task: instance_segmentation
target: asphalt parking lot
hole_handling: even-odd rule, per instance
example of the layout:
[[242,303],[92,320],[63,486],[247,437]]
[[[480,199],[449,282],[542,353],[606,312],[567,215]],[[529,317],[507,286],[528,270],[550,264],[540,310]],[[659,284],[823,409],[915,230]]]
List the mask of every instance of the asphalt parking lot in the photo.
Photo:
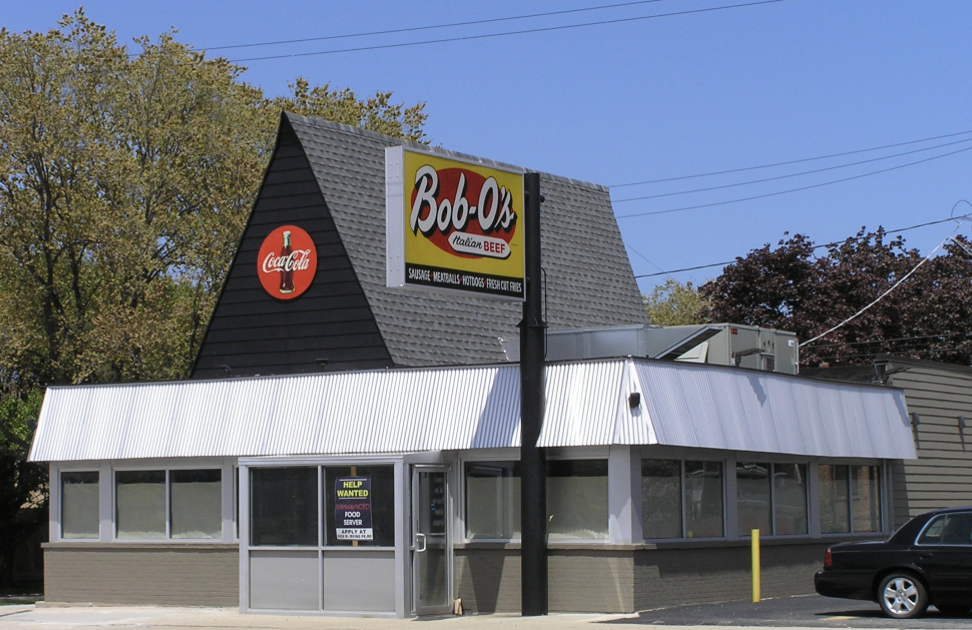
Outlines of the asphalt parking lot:
[[911,629],[934,628],[972,628],[972,615],[946,616],[931,606],[922,618],[908,620],[892,620],[882,616],[877,603],[829,598],[814,595],[810,596],[766,600],[759,603],[739,602],[680,606],[644,612],[629,618],[602,621],[601,624],[629,624],[671,626],[796,627],[845,628],[903,628]]

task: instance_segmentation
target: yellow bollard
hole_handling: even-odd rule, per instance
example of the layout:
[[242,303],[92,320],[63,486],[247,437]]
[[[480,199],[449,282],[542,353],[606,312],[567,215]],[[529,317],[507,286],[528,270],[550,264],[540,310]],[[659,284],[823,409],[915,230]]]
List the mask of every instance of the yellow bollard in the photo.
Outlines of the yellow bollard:
[[752,601],[756,603],[760,602],[761,597],[760,588],[760,544],[759,539],[760,529],[751,529],[751,536],[752,578]]

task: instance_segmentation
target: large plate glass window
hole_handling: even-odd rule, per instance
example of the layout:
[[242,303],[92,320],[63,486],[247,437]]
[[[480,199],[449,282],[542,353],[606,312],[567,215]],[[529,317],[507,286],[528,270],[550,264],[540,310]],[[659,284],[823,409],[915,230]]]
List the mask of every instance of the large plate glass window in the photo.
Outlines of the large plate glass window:
[[882,530],[881,506],[881,480],[880,467],[865,465],[841,465],[826,464],[818,466],[821,530],[824,534],[847,533],[863,533],[878,532]]
[[752,529],[759,529],[762,535],[804,535],[808,533],[806,468],[805,464],[780,464],[745,462],[737,462],[736,467],[738,530],[740,536],[748,536]]
[[318,543],[318,467],[284,467],[280,468],[250,468],[250,494],[251,518],[250,533],[252,546],[289,546],[316,547]]
[[[394,468],[390,466],[349,466],[345,467],[327,467],[325,471],[324,494],[326,499],[325,518],[326,529],[325,546],[343,546],[394,547]],[[366,530],[358,533],[347,531],[338,536],[338,492],[355,492],[357,505],[352,505],[348,511],[341,510],[341,516],[348,515],[363,521],[352,528],[340,528],[344,530],[358,529]],[[339,484],[359,484],[356,488],[349,490],[339,489]]]
[[819,465],[818,469],[819,481],[819,496],[821,531],[823,534],[844,533],[850,532],[849,496],[848,494],[849,466],[843,465]]
[[465,478],[466,490],[464,494],[465,502],[466,538],[471,540],[480,539],[511,539],[520,538],[520,475],[519,462],[467,462],[465,466]]
[[645,539],[665,539],[682,537],[682,505],[681,462],[677,460],[642,460],[642,521],[643,535]]
[[221,491],[222,471],[218,469],[172,470],[115,471],[115,497],[116,537],[120,539],[216,539],[222,537],[222,495]]
[[715,538],[724,536],[723,479],[722,463],[714,461],[686,461],[684,465],[685,483],[685,535],[689,538]]
[[881,531],[880,470],[878,466],[851,466],[851,473],[852,517],[853,531],[857,533],[877,532]]
[[548,460],[547,483],[548,540],[585,539],[608,539],[608,491],[607,460]]
[[222,496],[221,489],[222,471],[218,469],[209,470],[170,470],[170,497],[171,539],[213,539],[222,537]]
[[[547,464],[547,488],[548,540],[563,540],[608,539],[608,496],[607,460],[549,460]],[[465,467],[465,499],[466,539],[511,539],[520,537],[520,470],[517,462],[466,462]]]
[[61,472],[61,539],[97,539],[99,535],[99,472]]
[[115,473],[116,489],[116,536],[120,539],[153,539],[166,538],[166,473],[163,469],[153,471],[119,471]]
[[736,462],[736,475],[738,530],[740,536],[750,535],[751,530],[756,529],[765,535],[772,534],[771,489],[771,464],[767,463],[745,462]]
[[808,535],[807,481],[805,464],[773,464],[773,494],[774,534],[779,535]]

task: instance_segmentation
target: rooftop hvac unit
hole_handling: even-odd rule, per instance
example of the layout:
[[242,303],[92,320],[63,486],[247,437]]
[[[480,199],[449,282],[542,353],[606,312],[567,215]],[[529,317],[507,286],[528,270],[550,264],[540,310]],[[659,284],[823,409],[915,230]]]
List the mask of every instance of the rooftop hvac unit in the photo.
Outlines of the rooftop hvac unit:
[[[798,372],[798,342],[794,333],[743,325],[721,323],[717,324],[666,327],[636,326],[559,330],[552,330],[547,332],[547,359],[551,361],[633,356],[657,359],[733,366],[775,372],[794,374]],[[518,344],[513,340],[503,344],[511,360],[517,360]]]

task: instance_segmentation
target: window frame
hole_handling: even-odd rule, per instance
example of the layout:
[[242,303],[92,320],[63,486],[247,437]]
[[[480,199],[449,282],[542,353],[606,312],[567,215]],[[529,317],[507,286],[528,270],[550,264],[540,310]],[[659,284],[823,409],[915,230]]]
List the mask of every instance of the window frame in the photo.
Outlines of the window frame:
[[[774,457],[764,458],[760,461],[759,457],[739,457],[734,460],[733,472],[735,479],[736,525],[738,539],[742,539],[751,537],[750,532],[740,530],[738,522],[738,465],[748,463],[769,465],[769,488],[770,532],[760,532],[760,538],[768,538],[793,539],[811,537],[812,517],[810,497],[811,487],[809,476],[810,461],[798,461],[786,462]],[[803,466],[805,479],[803,495],[804,503],[806,532],[798,534],[778,534],[777,517],[777,509],[778,505],[776,483],[777,466]]]
[[[457,534],[454,538],[456,544],[470,545],[487,544],[519,544],[523,537],[499,538],[469,538],[467,527],[468,518],[467,509],[466,464],[495,462],[500,463],[514,463],[520,461],[519,448],[500,448],[461,452],[457,462],[457,474],[458,486],[456,495],[458,500],[457,519]],[[546,461],[584,461],[595,460],[604,461],[607,466],[607,481],[609,494],[611,481],[610,473],[611,469],[609,449],[601,447],[580,447],[578,448],[562,448],[548,449]],[[608,499],[607,512],[607,536],[603,538],[579,538],[548,540],[547,545],[604,545],[611,544],[611,507]]]
[[[888,468],[885,462],[880,460],[850,459],[841,461],[828,458],[812,462],[815,466],[814,500],[812,507],[811,518],[815,523],[814,537],[873,537],[880,534],[887,534],[891,520],[888,510],[888,505],[890,494],[888,483]],[[822,528],[820,504],[820,470],[821,466],[844,466],[848,469],[846,486],[847,496],[848,531],[840,532],[823,532]],[[853,471],[854,467],[872,467],[877,469],[878,478],[876,486],[877,492],[879,527],[874,531],[854,532],[854,514]]]
[[[285,461],[271,464],[247,465],[244,470],[248,476],[255,470],[270,468],[315,468],[317,483],[316,499],[317,503],[317,544],[308,546],[302,545],[254,545],[252,539],[252,521],[247,522],[245,541],[242,537],[242,529],[237,525],[237,539],[241,546],[245,545],[248,551],[317,551],[321,553],[329,551],[343,552],[392,551],[396,549],[394,542],[391,546],[367,545],[327,545],[327,523],[333,521],[333,515],[328,515],[326,472],[327,468],[346,468],[350,466],[370,468],[384,466],[392,469],[393,495],[395,480],[395,460],[381,459],[362,458],[336,458],[325,462]],[[247,496],[247,517],[252,520],[252,496]],[[252,495],[252,478],[247,478],[245,490]],[[240,504],[235,509],[240,510]],[[238,475],[241,468],[237,468]]]
[[[642,529],[643,541],[648,544],[657,544],[732,540],[730,533],[730,519],[729,500],[730,490],[736,491],[734,485],[730,485],[728,471],[731,465],[735,471],[735,460],[704,453],[696,453],[680,449],[676,450],[667,448],[658,452],[643,450],[639,453],[638,466],[639,473],[638,478],[639,499],[642,480],[640,463],[646,460],[667,461],[677,461],[679,466],[680,500],[680,517],[681,533],[678,538],[644,538],[644,530]],[[717,537],[688,537],[686,518],[687,501],[686,474],[686,462],[717,463],[721,464],[721,491],[722,535]],[[644,506],[642,505],[640,518],[642,527]]]
[[920,547],[930,547],[943,546],[969,548],[972,544],[936,542],[921,542],[922,539],[933,524],[939,521],[943,521],[943,528],[946,520],[951,516],[964,515],[968,515],[972,518],[972,510],[963,511],[959,511],[942,513],[934,516],[923,526],[915,538],[914,545]]
[[[101,468],[88,466],[90,467],[58,469],[56,474],[58,499],[56,512],[57,520],[56,536],[59,541],[75,543],[93,543],[100,542],[102,535],[102,522],[101,499],[103,477]],[[98,516],[98,532],[95,537],[87,538],[64,537],[64,489],[63,475],[75,473],[94,473],[98,475],[98,502],[96,506],[96,512]],[[52,532],[56,530],[51,528]]]
[[[155,461],[137,466],[111,466],[110,509],[110,518],[111,524],[110,541],[114,543],[158,544],[213,544],[226,542],[225,511],[225,494],[226,466],[221,462],[205,461],[188,463],[178,462],[184,465],[171,465],[164,461]],[[176,471],[220,470],[220,536],[212,538],[171,538],[171,478],[169,472]],[[160,538],[119,538],[118,533],[118,521],[117,472],[148,472],[150,471],[161,471],[165,473],[165,536]]]
[[[805,461],[799,462],[783,462],[771,460],[770,494],[771,508],[771,522],[772,532],[771,537],[775,538],[790,539],[811,537],[812,527],[812,510],[811,503],[810,462]],[[777,526],[777,512],[776,469],[777,465],[790,465],[803,466],[804,476],[804,490],[803,495],[804,503],[806,532],[801,534],[779,534]]]

